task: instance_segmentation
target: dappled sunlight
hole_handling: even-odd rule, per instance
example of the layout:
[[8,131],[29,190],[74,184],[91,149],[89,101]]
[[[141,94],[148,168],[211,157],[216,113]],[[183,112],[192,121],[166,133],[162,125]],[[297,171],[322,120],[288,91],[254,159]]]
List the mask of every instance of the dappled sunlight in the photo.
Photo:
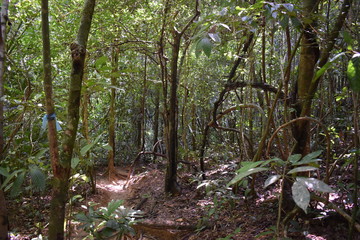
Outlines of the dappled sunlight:
[[127,190],[124,190],[124,186],[126,183],[126,181],[124,180],[117,180],[119,181],[114,181],[108,182],[102,181],[97,183],[97,188],[103,190],[116,193],[124,192]]

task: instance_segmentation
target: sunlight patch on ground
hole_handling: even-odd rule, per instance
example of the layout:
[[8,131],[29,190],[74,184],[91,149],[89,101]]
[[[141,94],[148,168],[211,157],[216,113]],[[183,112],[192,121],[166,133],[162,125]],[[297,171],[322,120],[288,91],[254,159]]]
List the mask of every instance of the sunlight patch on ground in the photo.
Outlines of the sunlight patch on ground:
[[99,189],[108,191],[113,192],[125,192],[124,187],[124,186],[126,183],[126,181],[124,180],[119,180],[117,181],[113,181],[109,183],[105,182],[98,182],[97,184],[97,188]]

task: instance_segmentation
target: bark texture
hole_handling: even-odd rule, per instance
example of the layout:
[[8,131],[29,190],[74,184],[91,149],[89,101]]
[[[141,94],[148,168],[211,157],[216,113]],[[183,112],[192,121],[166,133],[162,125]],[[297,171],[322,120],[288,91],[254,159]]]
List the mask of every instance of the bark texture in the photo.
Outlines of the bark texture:
[[60,240],[64,239],[65,208],[68,198],[69,179],[71,170],[71,162],[75,140],[78,128],[81,92],[86,53],[87,42],[91,26],[92,18],[95,6],[95,0],[86,0],[81,17],[80,25],[77,36],[76,42],[72,43],[70,47],[72,60],[72,70],[71,72],[68,105],[67,112],[67,125],[64,136],[64,140],[60,157],[60,161],[54,170],[54,175],[52,195],[50,214],[49,231],[49,240]]
[[[6,25],[8,21],[8,8],[9,0],[3,0],[1,9],[0,24],[0,83],[0,99],[3,99],[4,93],[4,86],[5,60],[6,44],[5,46],[6,34]],[[0,189],[0,240],[5,240],[9,239],[8,234],[9,225],[7,212],[6,203],[4,192]],[[4,157],[5,142],[4,137],[4,105],[2,100],[0,100],[0,164]],[[1,185],[1,178],[0,183]]]

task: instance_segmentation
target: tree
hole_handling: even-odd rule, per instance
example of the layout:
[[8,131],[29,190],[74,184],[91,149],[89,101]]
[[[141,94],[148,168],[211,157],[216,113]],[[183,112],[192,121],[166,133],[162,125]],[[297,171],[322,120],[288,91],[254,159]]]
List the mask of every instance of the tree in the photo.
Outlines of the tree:
[[[321,53],[317,41],[316,26],[317,10],[319,2],[311,0],[307,0],[303,2],[304,12],[308,14],[306,18],[311,23],[304,23],[303,33],[301,41],[301,47],[299,67],[299,76],[297,82],[297,101],[296,105],[297,111],[297,116],[303,117],[311,115],[311,105],[321,78],[325,71],[315,71],[315,66],[318,66],[319,69],[323,68],[327,62],[335,45],[335,42],[343,26],[353,0],[345,0],[343,3],[333,28],[329,34],[324,47]],[[296,125],[293,132],[294,137],[297,141],[296,152],[304,155],[310,152],[310,126],[308,121],[299,121]]]
[[[171,30],[172,38],[173,42],[172,42],[169,79],[170,87],[170,92],[168,100],[165,98],[166,103],[165,104],[165,116],[164,120],[165,124],[165,135],[167,155],[168,162],[165,179],[165,191],[172,194],[179,194],[179,187],[177,181],[177,175],[178,141],[178,101],[177,90],[179,82],[178,64],[182,38],[184,34],[197,17],[200,15],[198,0],[195,1],[195,13],[183,28],[181,31],[177,30],[175,26]],[[159,56],[161,65],[164,97],[167,96],[167,83],[168,73],[166,67],[166,59],[164,51],[164,38],[166,23],[169,19],[169,14],[171,7],[171,1],[167,0],[165,4],[164,14],[160,40],[160,47]]]
[[[95,6],[95,0],[87,0],[84,5],[80,25],[77,36],[76,42],[73,42],[70,46],[72,61],[72,65],[67,114],[67,127],[65,131],[62,151],[59,159],[54,152],[52,158],[52,167],[54,176],[50,214],[49,231],[49,239],[64,239],[64,231],[65,209],[68,197],[69,179],[71,171],[71,162],[78,125],[82,82],[84,71],[86,52],[86,47],[91,26],[92,18]],[[43,0],[42,4],[44,47],[44,58],[44,66],[51,67],[45,59],[46,57],[48,62],[50,58],[49,50],[50,50],[47,34],[49,33],[47,26],[48,26],[47,19],[48,7],[47,0]],[[53,110],[50,101],[47,95],[47,104],[49,128],[49,141],[51,145],[51,139],[56,137],[55,133],[50,131],[57,131],[51,125],[54,121],[53,116],[49,115],[49,111]],[[51,75],[46,75],[46,80],[51,80]],[[48,84],[46,86],[50,87]]]
[[[5,62],[5,54],[6,50],[5,46],[6,36],[6,26],[8,22],[8,8],[9,0],[3,0],[0,16],[0,164],[4,157],[4,145],[5,147],[4,140],[4,84]],[[9,227],[8,216],[6,206],[6,202],[3,190],[0,188],[0,240],[4,240],[8,239],[8,231]],[[2,182],[0,176],[0,185]]]

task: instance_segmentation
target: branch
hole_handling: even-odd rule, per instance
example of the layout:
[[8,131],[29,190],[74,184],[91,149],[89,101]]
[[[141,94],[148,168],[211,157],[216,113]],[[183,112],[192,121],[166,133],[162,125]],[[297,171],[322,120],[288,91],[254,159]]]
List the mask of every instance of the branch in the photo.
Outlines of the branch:
[[[334,204],[330,202],[326,199],[318,196],[312,193],[311,198],[315,200],[323,203],[329,207],[329,208],[333,209],[339,214],[343,217],[350,223],[351,223],[352,219],[352,217],[344,211],[338,207]],[[354,224],[354,228],[359,232],[360,232],[360,224],[355,222]]]

